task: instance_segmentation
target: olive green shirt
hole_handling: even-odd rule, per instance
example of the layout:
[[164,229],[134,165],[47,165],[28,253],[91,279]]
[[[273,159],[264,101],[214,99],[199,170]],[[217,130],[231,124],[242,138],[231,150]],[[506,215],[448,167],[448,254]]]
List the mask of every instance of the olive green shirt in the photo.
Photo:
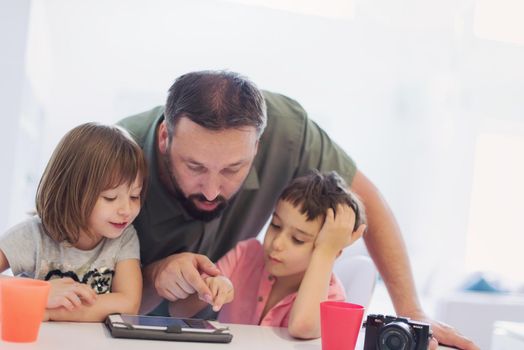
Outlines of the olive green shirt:
[[208,223],[196,220],[189,216],[179,203],[163,186],[159,178],[157,163],[156,132],[158,124],[163,120],[164,107],[157,107],[149,111],[123,119],[117,123],[127,129],[143,149],[149,164],[149,184],[145,202],[134,224],[139,236],[142,263],[145,265],[175,253],[191,251],[207,255],[211,260],[216,261],[242,240],[255,237],[269,218],[282,191],[291,180],[314,168],[323,171],[336,170],[350,185],[357,168],[352,160],[340,147],[336,145],[320,127],[307,117],[305,110],[296,102],[282,95],[264,91],[267,107],[267,126],[261,137],[257,154],[252,167],[240,190],[230,201],[227,207],[220,217]]

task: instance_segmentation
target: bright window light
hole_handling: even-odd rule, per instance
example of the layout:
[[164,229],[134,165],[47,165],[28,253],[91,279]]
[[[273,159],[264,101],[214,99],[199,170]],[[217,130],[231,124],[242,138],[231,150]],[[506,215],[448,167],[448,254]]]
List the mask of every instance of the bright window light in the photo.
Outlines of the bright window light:
[[261,6],[286,11],[302,14],[333,18],[352,19],[354,15],[354,5],[353,0],[325,0],[321,1],[315,0],[229,0],[232,1],[248,5]]
[[[494,272],[512,281],[524,281],[524,271],[522,267],[522,253],[524,206],[524,133],[506,132],[508,133],[481,133],[477,139],[476,148],[472,194],[468,233],[466,259],[466,266],[472,270]],[[522,128],[524,125],[519,125],[516,129]]]
[[484,39],[495,40],[512,43],[520,44],[524,44],[524,0],[477,0],[475,8],[474,23],[474,31],[477,36]]

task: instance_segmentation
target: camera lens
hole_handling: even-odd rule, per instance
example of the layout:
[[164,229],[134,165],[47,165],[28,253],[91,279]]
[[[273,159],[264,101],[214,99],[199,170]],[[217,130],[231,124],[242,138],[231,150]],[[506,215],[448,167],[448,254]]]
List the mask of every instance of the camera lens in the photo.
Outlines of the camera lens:
[[413,350],[415,347],[415,341],[412,329],[409,325],[403,322],[393,322],[386,325],[380,330],[377,341],[379,350]]

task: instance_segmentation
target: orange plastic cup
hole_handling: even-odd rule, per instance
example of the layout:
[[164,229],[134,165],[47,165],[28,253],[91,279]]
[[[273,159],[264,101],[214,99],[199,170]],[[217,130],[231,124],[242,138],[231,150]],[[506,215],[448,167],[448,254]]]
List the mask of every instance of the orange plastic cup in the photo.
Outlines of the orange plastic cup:
[[44,281],[25,278],[6,278],[0,280],[1,316],[1,336],[3,340],[11,342],[32,342],[36,341],[41,323],[43,319],[47,303],[48,296],[50,288],[50,284]]
[[362,324],[362,320],[364,312],[364,307],[357,304],[342,302],[325,301],[320,304],[321,320],[321,336],[322,350],[354,350]]

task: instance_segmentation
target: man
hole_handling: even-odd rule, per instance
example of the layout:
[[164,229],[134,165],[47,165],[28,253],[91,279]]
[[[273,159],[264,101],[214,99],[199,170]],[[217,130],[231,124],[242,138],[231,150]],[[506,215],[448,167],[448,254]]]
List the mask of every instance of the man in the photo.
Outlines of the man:
[[[268,92],[263,93],[249,80],[232,72],[205,71],[186,74],[178,78],[170,89],[166,105],[122,120],[119,124],[128,129],[142,147],[149,162],[150,174],[150,185],[145,203],[135,223],[140,238],[144,280],[142,311],[150,311],[164,299],[173,301],[197,292],[202,299],[209,299],[210,292],[199,273],[214,275],[219,272],[211,261],[216,261],[240,240],[256,236],[269,217],[283,188],[294,178],[313,168],[323,171],[336,170],[362,199],[368,214],[368,231],[365,240],[369,252],[386,283],[397,313],[415,319],[431,322],[435,337],[443,343],[466,349],[478,349],[474,344],[450,327],[428,319],[418,301],[405,248],[398,225],[387,205],[376,188],[356,167],[354,163],[307,115],[299,104],[284,96]],[[434,338],[430,347],[435,350],[437,343]]]

